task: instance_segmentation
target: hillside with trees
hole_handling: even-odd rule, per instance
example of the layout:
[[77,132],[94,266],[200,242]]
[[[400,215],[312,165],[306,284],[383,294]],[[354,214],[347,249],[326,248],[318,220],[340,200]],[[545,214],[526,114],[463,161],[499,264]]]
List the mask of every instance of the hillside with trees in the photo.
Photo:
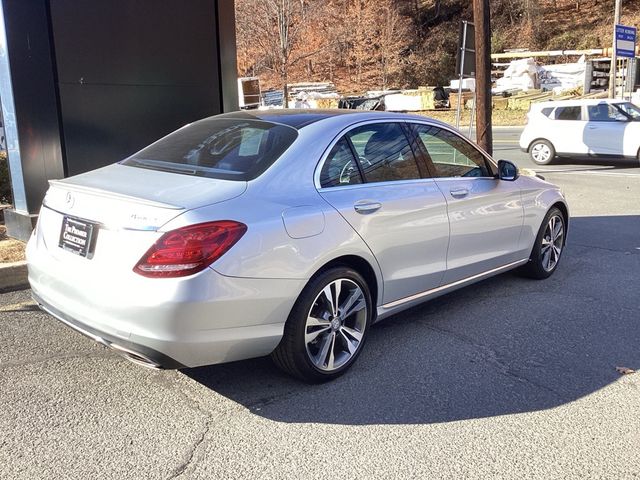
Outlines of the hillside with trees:
[[[422,85],[447,84],[454,75],[459,21],[472,19],[471,0],[236,0],[236,16],[239,76],[260,76],[263,88],[280,88],[287,83],[317,81],[333,81],[342,93],[360,92],[368,89],[413,88]],[[492,51],[497,52],[512,48],[545,49],[568,49],[610,47],[614,7],[614,0],[491,0],[492,26]],[[622,24],[640,26],[640,0],[623,0]]]

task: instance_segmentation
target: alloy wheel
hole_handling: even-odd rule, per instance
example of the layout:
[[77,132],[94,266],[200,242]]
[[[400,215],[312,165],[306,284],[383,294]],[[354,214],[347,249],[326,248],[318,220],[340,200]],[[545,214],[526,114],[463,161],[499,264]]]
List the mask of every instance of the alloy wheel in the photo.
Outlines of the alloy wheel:
[[549,272],[553,270],[557,264],[560,258],[564,243],[564,221],[560,215],[554,215],[550,217],[542,238],[542,243],[540,252],[542,265],[545,271]]
[[551,155],[551,150],[547,145],[542,143],[538,143],[532,147],[531,154],[534,160],[538,163],[546,163],[550,159]]
[[330,372],[338,369],[347,363],[359,350],[367,323],[367,301],[364,293],[360,286],[351,279],[341,278],[328,283],[316,297],[308,314],[305,327],[305,344],[308,357],[316,368],[326,372]]

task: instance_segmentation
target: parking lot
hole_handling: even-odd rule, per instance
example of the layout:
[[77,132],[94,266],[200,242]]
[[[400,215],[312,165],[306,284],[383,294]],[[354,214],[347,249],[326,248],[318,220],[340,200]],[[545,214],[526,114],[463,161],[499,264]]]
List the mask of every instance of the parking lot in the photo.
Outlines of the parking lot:
[[[536,170],[564,189],[571,209],[568,244],[558,271],[547,281],[525,280],[510,272],[445,296],[388,319],[372,329],[362,356],[346,375],[331,383],[311,386],[297,382],[278,371],[268,358],[181,371],[153,371],[134,365],[62,325],[36,308],[27,290],[0,295],[0,478],[358,478],[639,478],[640,472],[640,374],[621,375],[615,367],[640,368],[640,166],[631,161],[563,161]],[[514,159],[521,167],[534,168],[517,146],[519,129],[496,129],[494,158]]]

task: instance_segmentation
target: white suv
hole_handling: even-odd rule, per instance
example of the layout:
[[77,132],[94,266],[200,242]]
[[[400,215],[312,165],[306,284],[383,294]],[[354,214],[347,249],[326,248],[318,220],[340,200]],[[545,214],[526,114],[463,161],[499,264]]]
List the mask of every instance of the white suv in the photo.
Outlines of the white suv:
[[618,100],[589,100],[557,101],[532,104],[528,117],[528,122],[520,138],[520,146],[522,150],[528,152],[535,163],[542,165],[551,163],[556,155],[569,156],[608,156],[640,158],[640,109],[631,103]]

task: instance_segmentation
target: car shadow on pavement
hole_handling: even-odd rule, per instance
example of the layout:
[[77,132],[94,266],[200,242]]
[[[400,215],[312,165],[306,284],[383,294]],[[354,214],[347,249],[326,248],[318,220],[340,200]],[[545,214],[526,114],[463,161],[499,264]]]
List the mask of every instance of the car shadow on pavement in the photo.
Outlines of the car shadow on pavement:
[[[436,299],[390,318],[372,328],[364,351],[351,370],[335,381],[319,385],[304,384],[283,374],[266,358],[185,370],[184,374],[215,392],[243,405],[255,414],[274,421],[355,425],[384,424],[420,424],[446,422],[527,412],[557,407],[595,392],[619,379],[616,366],[640,369],[640,330],[637,326],[637,313],[640,309],[637,285],[640,268],[640,216],[575,218],[571,220],[569,242],[558,270],[548,281],[534,281],[507,273]],[[602,232],[616,232],[607,237]]]

